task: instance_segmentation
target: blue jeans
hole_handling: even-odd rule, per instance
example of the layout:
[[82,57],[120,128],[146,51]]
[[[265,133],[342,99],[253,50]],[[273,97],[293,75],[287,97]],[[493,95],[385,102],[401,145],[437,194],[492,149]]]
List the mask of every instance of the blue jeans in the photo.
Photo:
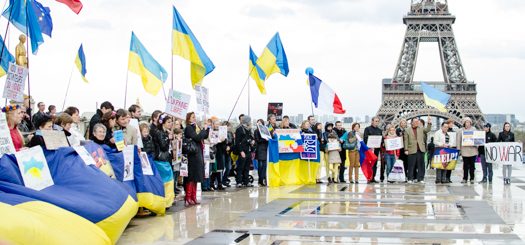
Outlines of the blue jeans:
[[392,169],[395,163],[396,159],[395,155],[393,154],[385,154],[385,159],[387,167],[387,176],[388,176]]
[[480,158],[483,172],[483,180],[490,181],[491,183],[493,176],[493,167],[492,163],[488,163],[487,164],[486,159],[484,154],[480,154]]
[[225,165],[225,169],[223,175],[222,181],[224,185],[228,184],[230,182],[229,179],[229,175],[231,170],[232,164],[232,160],[230,155],[228,153],[225,157],[225,162],[224,160]]

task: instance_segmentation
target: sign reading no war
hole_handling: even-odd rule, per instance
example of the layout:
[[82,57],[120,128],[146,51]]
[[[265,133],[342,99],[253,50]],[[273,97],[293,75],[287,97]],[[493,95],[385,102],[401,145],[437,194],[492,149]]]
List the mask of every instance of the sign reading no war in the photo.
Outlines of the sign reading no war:
[[522,164],[523,160],[523,144],[518,142],[502,142],[498,143],[489,143],[485,145],[485,153],[486,161],[492,163],[507,165],[518,164]]

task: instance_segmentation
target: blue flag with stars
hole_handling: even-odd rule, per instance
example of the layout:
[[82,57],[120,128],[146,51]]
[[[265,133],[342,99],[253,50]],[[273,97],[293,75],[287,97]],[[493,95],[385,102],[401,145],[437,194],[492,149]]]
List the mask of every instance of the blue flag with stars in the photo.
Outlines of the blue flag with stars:
[[48,7],[44,7],[42,4],[35,0],[33,0],[32,5],[33,8],[39,25],[42,32],[50,37],[52,36],[53,24],[52,19],[50,13],[50,8]]
[[[2,15],[14,25],[18,29],[25,34],[29,36],[30,41],[33,54],[37,54],[40,45],[44,43],[44,39],[38,18],[35,13],[35,8],[33,7],[35,0],[10,0],[9,7],[4,11]],[[27,4],[31,4],[28,6]]]

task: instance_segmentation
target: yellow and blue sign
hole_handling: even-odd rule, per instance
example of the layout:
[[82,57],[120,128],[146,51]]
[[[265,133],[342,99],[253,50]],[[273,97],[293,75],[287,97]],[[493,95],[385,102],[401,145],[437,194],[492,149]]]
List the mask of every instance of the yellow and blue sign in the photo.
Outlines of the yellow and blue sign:
[[437,169],[448,170],[453,170],[457,167],[456,166],[459,156],[459,150],[450,148],[436,148],[434,152],[431,164],[433,168]]

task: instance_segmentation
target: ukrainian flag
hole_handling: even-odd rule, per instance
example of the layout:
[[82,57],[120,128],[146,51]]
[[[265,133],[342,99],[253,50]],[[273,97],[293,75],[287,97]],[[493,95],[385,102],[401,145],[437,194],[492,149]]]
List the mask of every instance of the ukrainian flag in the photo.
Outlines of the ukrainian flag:
[[292,185],[315,184],[316,180],[317,170],[320,166],[320,157],[319,147],[317,150],[317,159],[308,161],[300,159],[300,153],[279,153],[278,140],[274,139],[270,139],[268,148],[269,154],[267,176],[268,174],[268,185],[271,187],[276,187],[286,185]]
[[9,63],[13,63],[16,61],[15,60],[13,56],[5,46],[5,44],[2,37],[0,35],[0,51],[4,50],[3,51],[1,59],[0,68],[0,77],[1,77],[7,74],[9,66]]
[[167,78],[167,73],[163,67],[158,63],[146,49],[135,35],[133,31],[132,33],[130,49],[128,65],[128,70],[140,76],[142,80],[143,86],[146,91],[147,92],[153,95],[157,95],[157,94],[162,87]]
[[250,51],[249,60],[250,58],[249,67],[250,77],[255,81],[261,93],[262,94],[266,94],[265,85],[264,87],[264,82],[266,78],[266,75],[259,65],[256,63],[258,58],[250,46]]
[[200,44],[184,20],[174,6],[173,9],[173,21],[172,42],[173,40],[172,49],[172,54],[177,55],[191,62],[191,78],[193,89],[196,85],[200,85],[205,76],[214,70],[215,66],[202,48]]
[[79,70],[82,76],[82,78],[84,81],[84,82],[88,83],[86,76],[87,71],[86,68],[86,64],[85,55],[83,49],[83,45],[81,44],[76,57],[75,62],[76,66]]
[[288,63],[285,51],[280,38],[279,33],[276,33],[270,41],[257,61],[257,63],[265,74],[267,80],[273,73],[279,73],[285,76],[287,76],[289,72]]
[[442,112],[446,113],[447,111],[446,106],[451,96],[427,84],[422,82],[421,85],[423,92],[425,104],[428,106],[433,107],[437,109],[441,112]]

